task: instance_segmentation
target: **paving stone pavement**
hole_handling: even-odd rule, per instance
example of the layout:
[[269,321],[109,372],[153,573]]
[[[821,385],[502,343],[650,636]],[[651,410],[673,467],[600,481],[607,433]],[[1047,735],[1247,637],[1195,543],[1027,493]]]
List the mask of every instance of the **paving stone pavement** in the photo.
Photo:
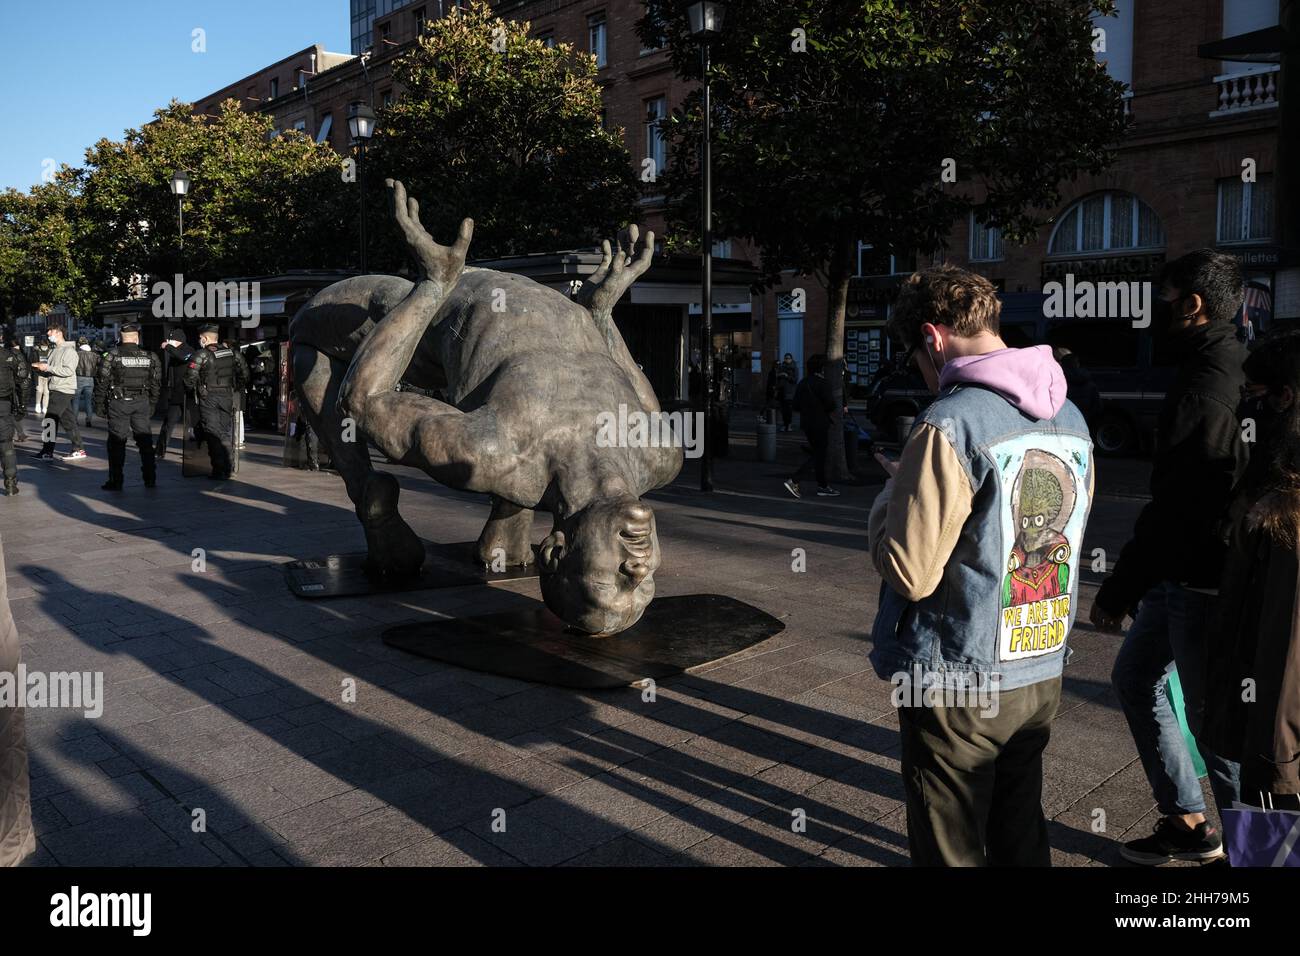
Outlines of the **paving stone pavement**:
[[[173,459],[162,464],[157,489],[142,488],[131,455],[125,492],[105,494],[104,431],[86,431],[90,460],[79,464],[22,462],[22,496],[0,501],[9,593],[29,669],[103,672],[106,702],[99,720],[66,710],[28,710],[33,807],[40,841],[32,865],[906,865],[896,714],[865,659],[879,585],[863,550],[868,507],[881,476],[847,487],[838,500],[787,498],[779,479],[799,457],[798,437],[781,435],[781,464],[756,464],[751,439],[735,430],[734,456],[718,461],[716,494],[698,493],[693,463],[675,484],[653,496],[665,560],[656,580],[661,596],[714,590],[751,602],[785,621],[784,632],[736,656],[659,684],[653,702],[639,689],[578,693],[465,670],[388,649],[379,636],[391,624],[484,613],[538,602],[537,581],[305,603],[288,594],[278,565],[287,560],[363,549],[362,537],[339,477],[282,468],[277,438],[252,434],[238,479],[221,485],[181,477]],[[1044,796],[1057,865],[1116,865],[1116,842],[1149,829],[1155,810],[1107,678],[1119,640],[1079,625],[1046,767]],[[487,513],[482,497],[449,491],[410,469],[394,469],[403,483],[403,513],[431,541],[473,540]],[[1099,496],[1086,544],[1116,553],[1141,505],[1142,462],[1101,462]],[[1096,578],[1084,576],[1080,618],[1085,621]],[[807,572],[791,571],[794,548],[806,549]],[[345,700],[345,681],[355,682],[355,703]]]

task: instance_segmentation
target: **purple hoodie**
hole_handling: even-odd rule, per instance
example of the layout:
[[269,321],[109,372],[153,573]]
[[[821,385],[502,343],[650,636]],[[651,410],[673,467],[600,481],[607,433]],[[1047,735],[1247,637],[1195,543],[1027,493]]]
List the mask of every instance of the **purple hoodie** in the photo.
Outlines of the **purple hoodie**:
[[1064,405],[1067,395],[1067,385],[1063,371],[1053,356],[1051,347],[1046,344],[1025,348],[1007,348],[979,355],[959,357],[946,362],[942,368],[939,383],[940,390],[959,384],[974,384],[989,388],[997,392],[1023,413],[1039,420],[1054,418]]

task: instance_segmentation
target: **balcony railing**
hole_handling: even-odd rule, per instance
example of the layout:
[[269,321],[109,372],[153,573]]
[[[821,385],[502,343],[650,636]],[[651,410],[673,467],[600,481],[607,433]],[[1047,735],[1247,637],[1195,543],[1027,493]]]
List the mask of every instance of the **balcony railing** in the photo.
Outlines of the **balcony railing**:
[[1218,90],[1218,109],[1210,113],[1211,117],[1222,116],[1257,110],[1276,108],[1278,104],[1278,94],[1277,74],[1281,67],[1275,63],[1263,70],[1221,75],[1213,78]]

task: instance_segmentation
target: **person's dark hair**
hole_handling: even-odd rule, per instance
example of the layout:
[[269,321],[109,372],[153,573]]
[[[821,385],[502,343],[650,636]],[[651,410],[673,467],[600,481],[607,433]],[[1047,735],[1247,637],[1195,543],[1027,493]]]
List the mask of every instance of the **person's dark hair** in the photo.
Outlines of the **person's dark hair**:
[[1249,355],[1242,366],[1247,378],[1253,384],[1265,386],[1270,396],[1279,397],[1288,386],[1293,394],[1291,404],[1276,415],[1258,435],[1259,442],[1255,455],[1263,458],[1263,467],[1252,468],[1256,475],[1251,492],[1262,497],[1260,512],[1263,527],[1274,540],[1287,547],[1295,546],[1300,528],[1300,330],[1267,336]]
[[1205,247],[1189,253],[1165,265],[1159,274],[1160,287],[1168,285],[1178,292],[1180,298],[1198,294],[1204,302],[1205,314],[1213,322],[1231,322],[1241,313],[1244,297],[1244,280],[1239,262],[1235,257]]
[[50,331],[57,331],[66,337],[66,327],[63,321],[59,319],[52,318],[47,321],[46,326],[47,333]]
[[807,359],[806,366],[807,372],[809,375],[820,373],[824,370],[826,360],[824,355],[820,354],[814,354]]
[[995,335],[1000,333],[1000,303],[995,286],[983,276],[954,266],[945,265],[913,273],[903,282],[886,328],[892,338],[909,350],[920,345],[922,324],[947,325],[958,335],[968,337],[985,330]]

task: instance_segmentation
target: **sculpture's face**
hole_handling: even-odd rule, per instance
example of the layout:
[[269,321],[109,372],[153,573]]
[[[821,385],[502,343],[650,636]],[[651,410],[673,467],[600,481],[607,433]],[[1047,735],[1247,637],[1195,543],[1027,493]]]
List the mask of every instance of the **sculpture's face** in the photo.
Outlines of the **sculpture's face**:
[[598,500],[563,521],[542,543],[540,551],[541,586],[546,605],[572,628],[596,636],[609,636],[627,629],[637,622],[654,596],[653,574],[661,562],[653,511],[638,499],[630,495]]

